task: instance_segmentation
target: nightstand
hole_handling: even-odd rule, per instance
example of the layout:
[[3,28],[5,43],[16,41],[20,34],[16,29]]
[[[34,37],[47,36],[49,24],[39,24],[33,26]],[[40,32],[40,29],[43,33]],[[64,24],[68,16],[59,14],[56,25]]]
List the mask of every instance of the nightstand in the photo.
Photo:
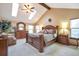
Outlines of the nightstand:
[[58,35],[58,37],[57,42],[69,45],[69,40],[68,35]]

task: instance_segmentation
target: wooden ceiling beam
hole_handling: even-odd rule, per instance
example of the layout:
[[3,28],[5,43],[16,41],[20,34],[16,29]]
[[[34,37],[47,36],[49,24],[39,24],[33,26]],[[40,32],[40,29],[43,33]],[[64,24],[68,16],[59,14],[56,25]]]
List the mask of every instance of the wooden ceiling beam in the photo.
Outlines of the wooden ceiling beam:
[[44,3],[38,3],[47,9],[50,10],[48,9],[52,9]]

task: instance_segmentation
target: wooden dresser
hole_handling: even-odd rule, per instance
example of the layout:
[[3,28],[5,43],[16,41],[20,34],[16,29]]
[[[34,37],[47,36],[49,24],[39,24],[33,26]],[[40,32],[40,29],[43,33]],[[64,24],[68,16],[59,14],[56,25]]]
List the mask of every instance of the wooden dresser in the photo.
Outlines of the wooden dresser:
[[60,43],[67,44],[68,45],[69,44],[69,40],[68,35],[58,35],[58,37],[57,41]]
[[19,39],[26,38],[26,31],[22,30],[24,31],[21,30],[17,30],[19,31],[16,31],[15,35],[16,39]]
[[8,54],[8,50],[7,37],[5,35],[4,37],[0,37],[0,56],[7,56]]
[[23,22],[18,22],[17,25],[15,33],[15,37],[18,39],[21,39],[26,38],[26,24]]

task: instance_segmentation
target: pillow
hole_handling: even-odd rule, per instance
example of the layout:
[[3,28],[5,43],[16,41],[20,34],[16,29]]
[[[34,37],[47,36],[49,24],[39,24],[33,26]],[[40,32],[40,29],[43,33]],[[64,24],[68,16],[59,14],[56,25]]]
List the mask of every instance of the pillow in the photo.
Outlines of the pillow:
[[45,29],[44,29],[38,33],[43,33],[47,34],[47,30]]
[[48,35],[49,34],[53,34],[57,32],[56,31],[51,29],[47,30]]
[[42,30],[38,33],[44,33],[44,30]]
[[44,34],[47,34],[48,33],[46,28],[45,30],[44,28]]
[[47,30],[48,35],[49,34],[52,34],[53,30],[49,29],[51,30]]

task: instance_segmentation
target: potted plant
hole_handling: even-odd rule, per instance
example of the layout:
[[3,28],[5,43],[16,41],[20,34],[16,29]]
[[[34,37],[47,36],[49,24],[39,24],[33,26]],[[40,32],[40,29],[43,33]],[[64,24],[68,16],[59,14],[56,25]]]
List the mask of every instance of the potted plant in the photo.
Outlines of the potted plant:
[[2,35],[8,34],[7,33],[8,30],[11,26],[11,22],[7,20],[2,20],[0,23],[0,28]]

